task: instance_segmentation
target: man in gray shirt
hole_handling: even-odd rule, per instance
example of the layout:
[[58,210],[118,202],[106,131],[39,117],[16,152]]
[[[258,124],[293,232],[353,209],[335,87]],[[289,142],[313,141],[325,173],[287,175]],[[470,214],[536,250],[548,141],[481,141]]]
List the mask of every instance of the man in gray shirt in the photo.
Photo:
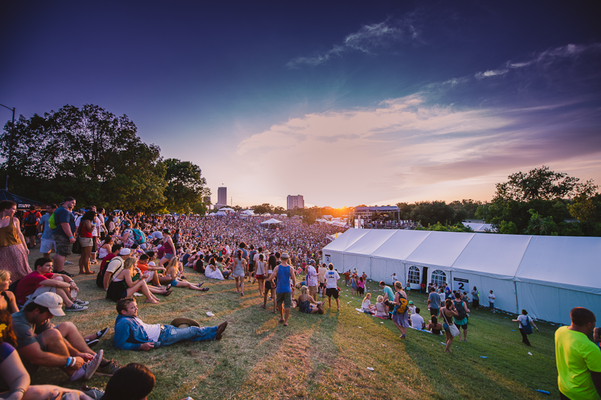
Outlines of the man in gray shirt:
[[431,316],[438,316],[438,315],[440,308],[440,297],[435,291],[434,287],[430,287],[430,293],[428,299],[428,304],[430,308],[430,312]]

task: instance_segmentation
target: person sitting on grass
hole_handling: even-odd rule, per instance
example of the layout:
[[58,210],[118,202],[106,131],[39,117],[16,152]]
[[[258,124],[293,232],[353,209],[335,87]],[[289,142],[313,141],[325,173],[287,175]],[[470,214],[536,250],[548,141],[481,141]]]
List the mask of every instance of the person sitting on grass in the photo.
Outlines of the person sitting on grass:
[[442,326],[438,321],[437,317],[435,316],[431,316],[431,320],[428,325],[427,329],[433,334],[438,335],[440,335],[442,331]]
[[147,284],[149,289],[152,293],[167,296],[171,295],[171,290],[167,287],[161,286],[158,276],[158,271],[163,271],[166,269],[164,267],[160,267],[154,266],[149,264],[149,259],[150,257],[146,254],[142,254],[138,260],[135,269],[141,273],[141,279],[145,280]]
[[361,310],[365,313],[372,315],[374,314],[376,309],[375,305],[371,305],[371,293],[367,293],[364,298],[363,300]]
[[17,342],[16,336],[13,330],[11,314],[6,310],[0,310],[0,377],[8,390],[7,392],[0,392],[0,399],[12,399],[33,400],[53,398],[61,398],[60,396],[69,393],[73,393],[76,399],[90,399],[78,390],[67,389],[52,385],[42,385],[30,386],[30,377],[21,360],[18,353],[15,349]]
[[177,258],[173,258],[167,263],[167,267],[166,272],[164,276],[171,279],[170,283],[171,287],[186,288],[191,290],[204,291],[208,291],[210,288],[202,288],[203,282],[196,284],[186,281],[179,279],[179,261]]
[[[113,341],[116,348],[122,350],[138,350],[147,351],[152,349],[170,345],[183,341],[201,341],[220,340],[228,323],[226,321],[217,326],[209,327],[199,327],[197,322],[187,319],[176,319],[172,321],[172,325],[150,324],[144,323],[138,316],[138,308],[135,299],[131,298],[125,298],[118,301],[116,307],[118,314],[115,323],[115,332]],[[182,325],[177,321],[179,320],[187,325],[193,325],[182,328],[173,325]]]
[[425,329],[425,323],[423,317],[418,313],[420,313],[420,309],[421,308],[417,307],[415,309],[415,313],[411,314],[410,318],[411,324],[414,329]]
[[28,300],[46,292],[53,292],[60,296],[67,307],[65,311],[83,311],[87,309],[88,302],[82,301],[72,297],[71,290],[79,290],[73,279],[65,275],[61,274],[52,273],[53,267],[53,261],[43,257],[37,259],[34,264],[35,270],[21,279],[18,283],[15,292],[17,303],[23,306]]
[[71,380],[84,378],[89,380],[96,370],[106,374],[111,374],[118,369],[116,363],[102,358],[103,350],[95,353],[86,345],[85,340],[72,322],[63,322],[55,326],[49,321],[55,316],[64,316],[62,299],[57,294],[48,292],[38,296],[20,311],[12,315],[13,325],[17,339],[17,348],[20,357],[29,373],[35,372],[39,366],[61,368],[69,375]]
[[323,306],[323,302],[316,302],[310,294],[308,294],[308,287],[303,285],[300,290],[301,290],[301,294],[297,300],[297,304],[300,312],[310,314],[315,313],[324,314]]
[[107,291],[106,298],[114,301],[118,301],[123,298],[134,296],[132,295],[140,290],[146,298],[146,303],[157,304],[159,303],[158,298],[151,293],[145,281],[142,279],[140,274],[135,274],[133,269],[136,263],[136,259],[132,257],[129,257],[124,261],[122,269],[114,273],[110,279],[110,283]]
[[377,302],[375,306],[376,307],[375,316],[381,318],[387,319],[388,317],[388,308],[384,303],[384,297],[380,294],[377,298]]
[[[107,384],[105,391],[101,398],[104,400],[145,400],[154,388],[156,381],[155,377],[148,367],[144,365],[135,363],[131,363],[122,368],[113,375]],[[132,381],[137,384],[132,385]]]

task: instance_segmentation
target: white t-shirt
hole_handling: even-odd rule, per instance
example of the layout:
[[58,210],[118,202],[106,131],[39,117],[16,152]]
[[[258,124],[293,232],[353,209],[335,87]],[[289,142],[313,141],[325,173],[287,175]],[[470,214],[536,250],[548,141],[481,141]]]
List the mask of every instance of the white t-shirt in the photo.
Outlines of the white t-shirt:
[[307,269],[307,277],[308,275],[307,282],[308,286],[317,286],[318,284],[318,280],[317,273],[314,266],[310,265],[309,265]]
[[155,342],[157,342],[159,338],[160,332],[160,324],[147,324],[137,317],[133,318],[139,323],[146,333],[150,341]]
[[420,329],[422,329],[424,322],[423,316],[422,318],[420,314],[412,314],[410,318],[412,323],[413,328]]
[[494,303],[495,301],[495,297],[494,293],[492,293],[488,295],[489,301],[490,303]]
[[106,269],[106,273],[107,273],[111,274],[115,272],[119,266],[124,264],[124,260],[120,257],[118,256],[111,259]]
[[532,321],[532,318],[526,315],[522,315],[524,314],[517,316],[517,319],[519,322],[520,323],[519,328],[523,328],[527,323]]
[[325,273],[326,285],[326,289],[337,288],[337,282],[340,278],[340,277],[337,271],[333,270],[329,270]]

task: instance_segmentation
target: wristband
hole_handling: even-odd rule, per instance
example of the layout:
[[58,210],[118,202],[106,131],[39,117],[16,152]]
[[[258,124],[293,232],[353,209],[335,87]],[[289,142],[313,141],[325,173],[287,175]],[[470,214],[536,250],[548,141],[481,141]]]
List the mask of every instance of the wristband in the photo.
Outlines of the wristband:
[[12,393],[20,392],[24,394],[25,394],[26,390],[22,388],[18,388],[11,392]]
[[66,368],[71,367],[71,362],[72,364],[73,357],[68,357],[65,367]]
[[74,239],[74,236],[70,236],[69,239]]

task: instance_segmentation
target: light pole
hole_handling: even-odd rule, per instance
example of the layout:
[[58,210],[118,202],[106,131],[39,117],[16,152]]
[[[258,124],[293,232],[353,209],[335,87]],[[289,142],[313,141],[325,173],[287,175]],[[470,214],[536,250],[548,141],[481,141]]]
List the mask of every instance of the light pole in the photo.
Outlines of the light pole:
[[9,175],[8,173],[12,166],[13,139],[15,114],[15,107],[11,108],[6,106],[2,104],[0,104],[0,106],[12,111],[12,123],[10,132],[9,137],[9,153],[7,169],[6,173],[6,177],[5,190],[9,191],[8,190],[8,185]]

